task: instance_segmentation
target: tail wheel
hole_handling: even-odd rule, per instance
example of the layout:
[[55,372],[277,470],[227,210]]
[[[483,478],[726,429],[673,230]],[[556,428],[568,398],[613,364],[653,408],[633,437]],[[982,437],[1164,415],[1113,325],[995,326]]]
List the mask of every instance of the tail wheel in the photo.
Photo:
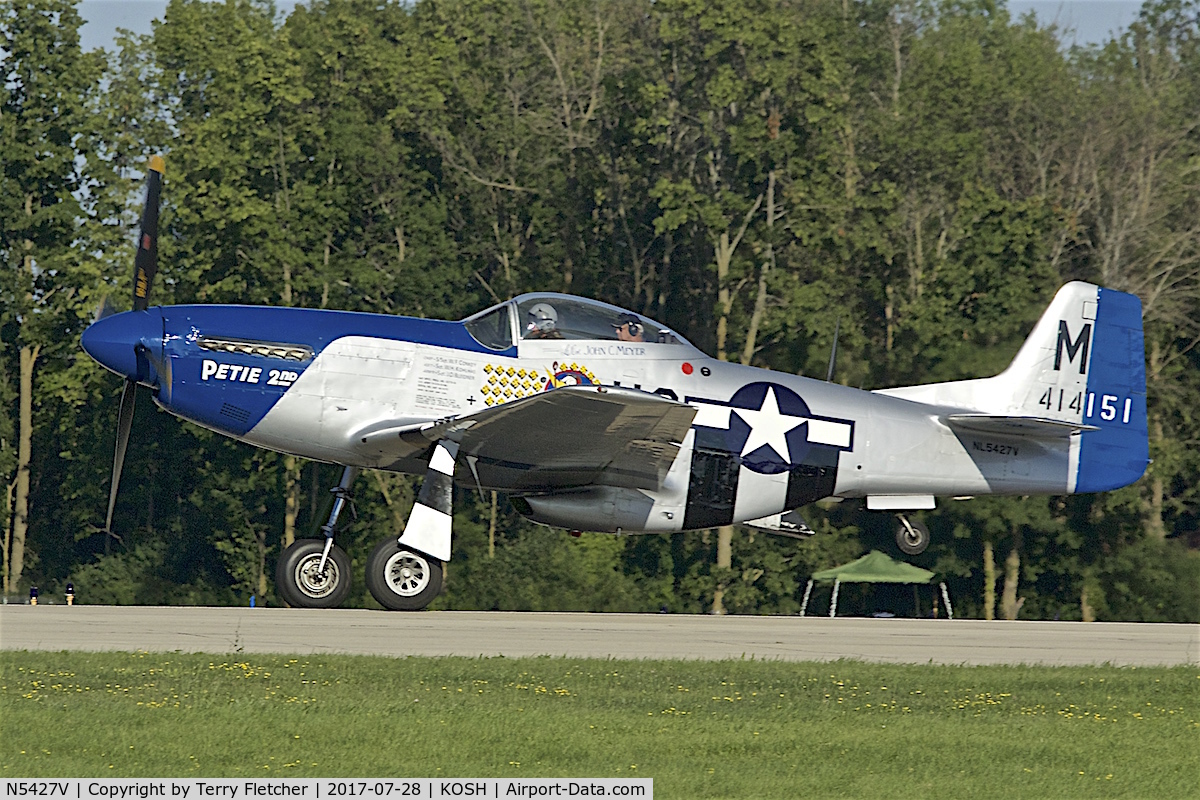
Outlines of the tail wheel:
[[897,527],[895,536],[897,545],[902,552],[908,555],[919,555],[927,549],[930,541],[930,534],[928,528],[921,522],[909,519],[902,515],[898,516],[899,523]]
[[440,593],[443,582],[442,561],[400,545],[396,538],[388,538],[380,542],[374,549],[367,562],[366,575],[367,586],[372,595],[381,605],[390,610],[421,610],[428,606]]
[[293,607],[310,608],[330,608],[339,606],[346,599],[351,587],[351,565],[350,558],[343,549],[335,544],[331,546],[322,571],[321,561],[325,546],[325,539],[308,539],[297,541],[284,550],[279,559],[276,571],[276,587],[280,597]]

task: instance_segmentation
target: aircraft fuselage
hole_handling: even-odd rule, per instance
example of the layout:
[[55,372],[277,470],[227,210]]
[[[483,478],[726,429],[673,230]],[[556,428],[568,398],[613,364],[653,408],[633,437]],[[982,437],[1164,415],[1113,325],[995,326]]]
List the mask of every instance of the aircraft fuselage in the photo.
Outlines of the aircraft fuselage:
[[[1033,438],[1000,430],[966,430],[946,423],[956,404],[922,402],[712,359],[664,329],[655,341],[622,341],[609,338],[522,338],[514,321],[512,336],[482,343],[465,323],[336,311],[242,306],[184,305],[118,315],[93,327],[93,350],[101,324],[123,332],[110,338],[125,342],[135,329],[142,344],[137,379],[156,388],[156,402],[168,412],[253,445],[320,461],[420,474],[428,469],[428,452],[400,456],[363,446],[372,432],[458,417],[567,385],[617,386],[649,392],[693,406],[697,413],[662,484],[657,490],[588,485],[556,487],[550,495],[532,479],[527,489],[537,518],[570,527],[582,512],[596,530],[679,530],[759,519],[824,498],[870,498],[878,508],[931,507],[933,496],[1072,492],[1072,461],[1078,459],[1079,434]],[[456,472],[458,482],[514,489],[513,469],[533,466],[481,462]],[[1080,344],[1067,340],[1068,366],[1078,361]]]

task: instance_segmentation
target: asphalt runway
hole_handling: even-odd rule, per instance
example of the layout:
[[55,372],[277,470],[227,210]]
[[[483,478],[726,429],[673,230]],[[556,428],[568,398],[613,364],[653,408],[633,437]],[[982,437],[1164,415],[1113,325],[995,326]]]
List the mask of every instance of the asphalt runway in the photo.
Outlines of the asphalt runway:
[[0,605],[0,650],[91,650],[171,652],[315,654],[330,653],[393,656],[556,656],[634,659],[745,659],[799,661],[848,659],[896,663],[1089,665],[1200,665],[1200,625],[1172,624],[890,619],[495,612],[435,612],[403,613],[363,610],[310,610],[271,608],[40,606]]

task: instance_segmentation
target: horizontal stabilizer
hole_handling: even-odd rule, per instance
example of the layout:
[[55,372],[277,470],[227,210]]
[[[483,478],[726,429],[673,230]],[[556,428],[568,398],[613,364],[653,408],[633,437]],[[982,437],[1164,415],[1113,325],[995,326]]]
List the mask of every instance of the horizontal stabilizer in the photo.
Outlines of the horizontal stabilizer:
[[951,426],[958,429],[992,434],[1054,438],[1063,438],[1077,432],[1098,430],[1097,426],[1076,422],[1036,417],[971,414],[951,414],[942,418]]

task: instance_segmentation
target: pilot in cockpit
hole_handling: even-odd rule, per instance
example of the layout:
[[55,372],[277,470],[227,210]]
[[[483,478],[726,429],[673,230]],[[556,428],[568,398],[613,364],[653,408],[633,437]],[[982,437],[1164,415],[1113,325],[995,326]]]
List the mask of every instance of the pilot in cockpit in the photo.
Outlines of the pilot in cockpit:
[[629,313],[623,313],[612,326],[616,329],[616,337],[618,341],[629,342],[644,342],[644,327],[641,321],[636,315]]
[[528,314],[529,319],[524,336],[525,339],[564,339],[563,335],[557,328],[558,315],[554,308],[546,303],[537,303],[529,309]]

